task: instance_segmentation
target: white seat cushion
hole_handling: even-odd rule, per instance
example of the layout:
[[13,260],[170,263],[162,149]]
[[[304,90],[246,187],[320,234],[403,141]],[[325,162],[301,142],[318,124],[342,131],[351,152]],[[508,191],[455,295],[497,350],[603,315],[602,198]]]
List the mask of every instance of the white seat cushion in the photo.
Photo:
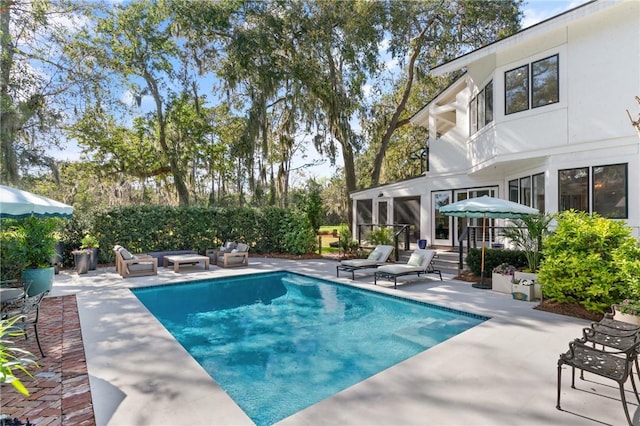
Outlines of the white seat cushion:
[[395,275],[400,274],[414,272],[423,272],[424,268],[419,266],[415,266],[405,265],[400,264],[398,265],[385,265],[378,268],[378,271],[393,274]]

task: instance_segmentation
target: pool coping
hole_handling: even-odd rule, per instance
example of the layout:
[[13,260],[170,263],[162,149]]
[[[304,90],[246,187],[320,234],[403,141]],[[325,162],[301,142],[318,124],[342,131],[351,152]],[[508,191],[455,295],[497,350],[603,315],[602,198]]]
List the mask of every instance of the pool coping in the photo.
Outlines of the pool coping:
[[[74,273],[62,273],[56,277],[52,295],[76,294],[97,425],[131,425],[182,424],[250,425],[254,424],[155,319],[128,289],[137,287],[276,270],[288,270],[306,275],[489,317],[485,322],[277,423],[281,425],[364,424],[378,425],[395,424],[502,424],[507,425],[528,424],[624,424],[625,420],[615,383],[588,376],[589,382],[577,381],[578,390],[570,389],[570,370],[564,371],[562,393],[563,412],[555,408],[558,354],[567,350],[569,341],[579,336],[587,321],[535,310],[535,304],[514,300],[508,295],[472,288],[469,283],[453,280],[448,275],[443,282],[434,277],[408,278],[394,290],[393,284],[373,286],[373,273],[351,279],[335,277],[335,261],[321,259],[300,261],[262,258],[252,258],[248,268],[228,269],[212,266],[209,271],[186,268],[178,274],[160,267],[158,276],[123,279],[111,267],[80,276]],[[628,392],[631,411],[636,411],[635,398]]]

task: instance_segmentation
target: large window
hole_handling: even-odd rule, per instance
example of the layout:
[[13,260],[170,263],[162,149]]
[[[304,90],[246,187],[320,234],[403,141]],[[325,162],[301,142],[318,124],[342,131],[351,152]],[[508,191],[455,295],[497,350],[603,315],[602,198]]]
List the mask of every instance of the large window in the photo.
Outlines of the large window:
[[531,177],[520,178],[520,203],[527,206],[531,206]]
[[559,170],[559,212],[571,209],[583,211],[588,211],[588,182],[589,178],[588,167],[579,168],[563,170]]
[[545,210],[545,185],[544,174],[540,173],[532,176],[527,176],[509,181],[508,186],[509,196],[509,200],[518,203],[536,208],[543,214]]
[[471,101],[469,106],[470,122],[470,135],[474,134],[492,121],[493,121],[493,83],[491,80]]
[[[559,65],[558,54],[533,62],[505,72],[505,115],[506,115],[559,102]],[[531,104],[528,102],[531,98]]]
[[558,54],[531,64],[532,82],[532,108],[543,106],[550,104],[559,102],[558,65]]
[[506,100],[505,107],[505,113],[506,115],[526,110],[529,108],[529,82],[528,65],[525,65],[518,68],[505,72],[505,96]]
[[[571,209],[597,213],[603,217],[615,219],[623,219],[628,218],[628,169],[627,164],[609,165],[579,168],[559,171],[559,192],[560,200],[559,211]],[[588,203],[591,196],[592,203]]]
[[593,189],[593,211],[604,217],[615,219],[628,218],[627,203],[627,164],[612,165],[593,167],[592,171]]
[[542,213],[545,211],[545,177],[543,173],[541,173],[536,175],[532,176],[532,204],[531,206],[537,209]]

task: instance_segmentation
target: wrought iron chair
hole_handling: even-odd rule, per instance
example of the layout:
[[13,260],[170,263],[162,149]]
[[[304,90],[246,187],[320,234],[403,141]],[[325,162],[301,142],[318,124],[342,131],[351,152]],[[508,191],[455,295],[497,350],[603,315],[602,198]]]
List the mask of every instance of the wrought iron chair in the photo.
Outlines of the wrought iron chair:
[[[640,346],[639,334],[635,332],[625,332],[611,333],[612,329],[602,326],[594,328],[584,328],[583,337],[575,340],[569,344],[569,351],[560,355],[557,365],[557,409],[561,410],[560,402],[562,366],[567,365],[572,367],[572,382],[571,387],[575,389],[575,368],[581,369],[581,379],[585,371],[616,381],[619,386],[621,400],[628,423],[632,425],[625,397],[624,385],[630,377],[634,394],[640,404],[640,400],[632,371],[635,362],[637,370],[637,359]],[[596,344],[602,345],[602,349],[596,348]]]
[[37,344],[42,357],[46,356],[43,351],[39,338],[38,331],[39,311],[41,302],[48,292],[43,292],[36,295],[28,296],[28,283],[23,283],[23,295],[3,305],[0,316],[3,320],[10,318],[19,317],[20,319],[11,325],[11,331],[19,331],[24,332],[25,339],[29,339],[27,331],[29,327],[33,326]]

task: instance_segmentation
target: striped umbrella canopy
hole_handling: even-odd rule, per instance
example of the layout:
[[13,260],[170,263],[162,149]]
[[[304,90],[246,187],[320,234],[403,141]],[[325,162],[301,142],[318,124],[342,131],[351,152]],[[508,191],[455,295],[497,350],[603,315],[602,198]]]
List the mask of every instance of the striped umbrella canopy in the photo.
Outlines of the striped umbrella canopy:
[[[502,199],[486,196],[463,200],[440,207],[438,211],[444,215],[457,217],[474,218],[483,218],[483,224],[482,235],[485,236],[486,218],[507,218],[514,219],[529,215],[539,214],[539,210],[528,206]],[[481,280],[479,285],[473,285],[477,288],[486,288],[490,290],[491,286],[484,286],[484,263],[485,245],[482,243],[481,260]]]
[[55,200],[11,187],[0,185],[0,218],[22,218],[31,216],[40,217],[71,217],[73,213],[73,207],[62,203]]
[[538,214],[540,210],[510,201],[487,196],[485,196],[463,200],[440,207],[439,212],[445,215],[450,216],[473,218],[520,218],[527,215]]

